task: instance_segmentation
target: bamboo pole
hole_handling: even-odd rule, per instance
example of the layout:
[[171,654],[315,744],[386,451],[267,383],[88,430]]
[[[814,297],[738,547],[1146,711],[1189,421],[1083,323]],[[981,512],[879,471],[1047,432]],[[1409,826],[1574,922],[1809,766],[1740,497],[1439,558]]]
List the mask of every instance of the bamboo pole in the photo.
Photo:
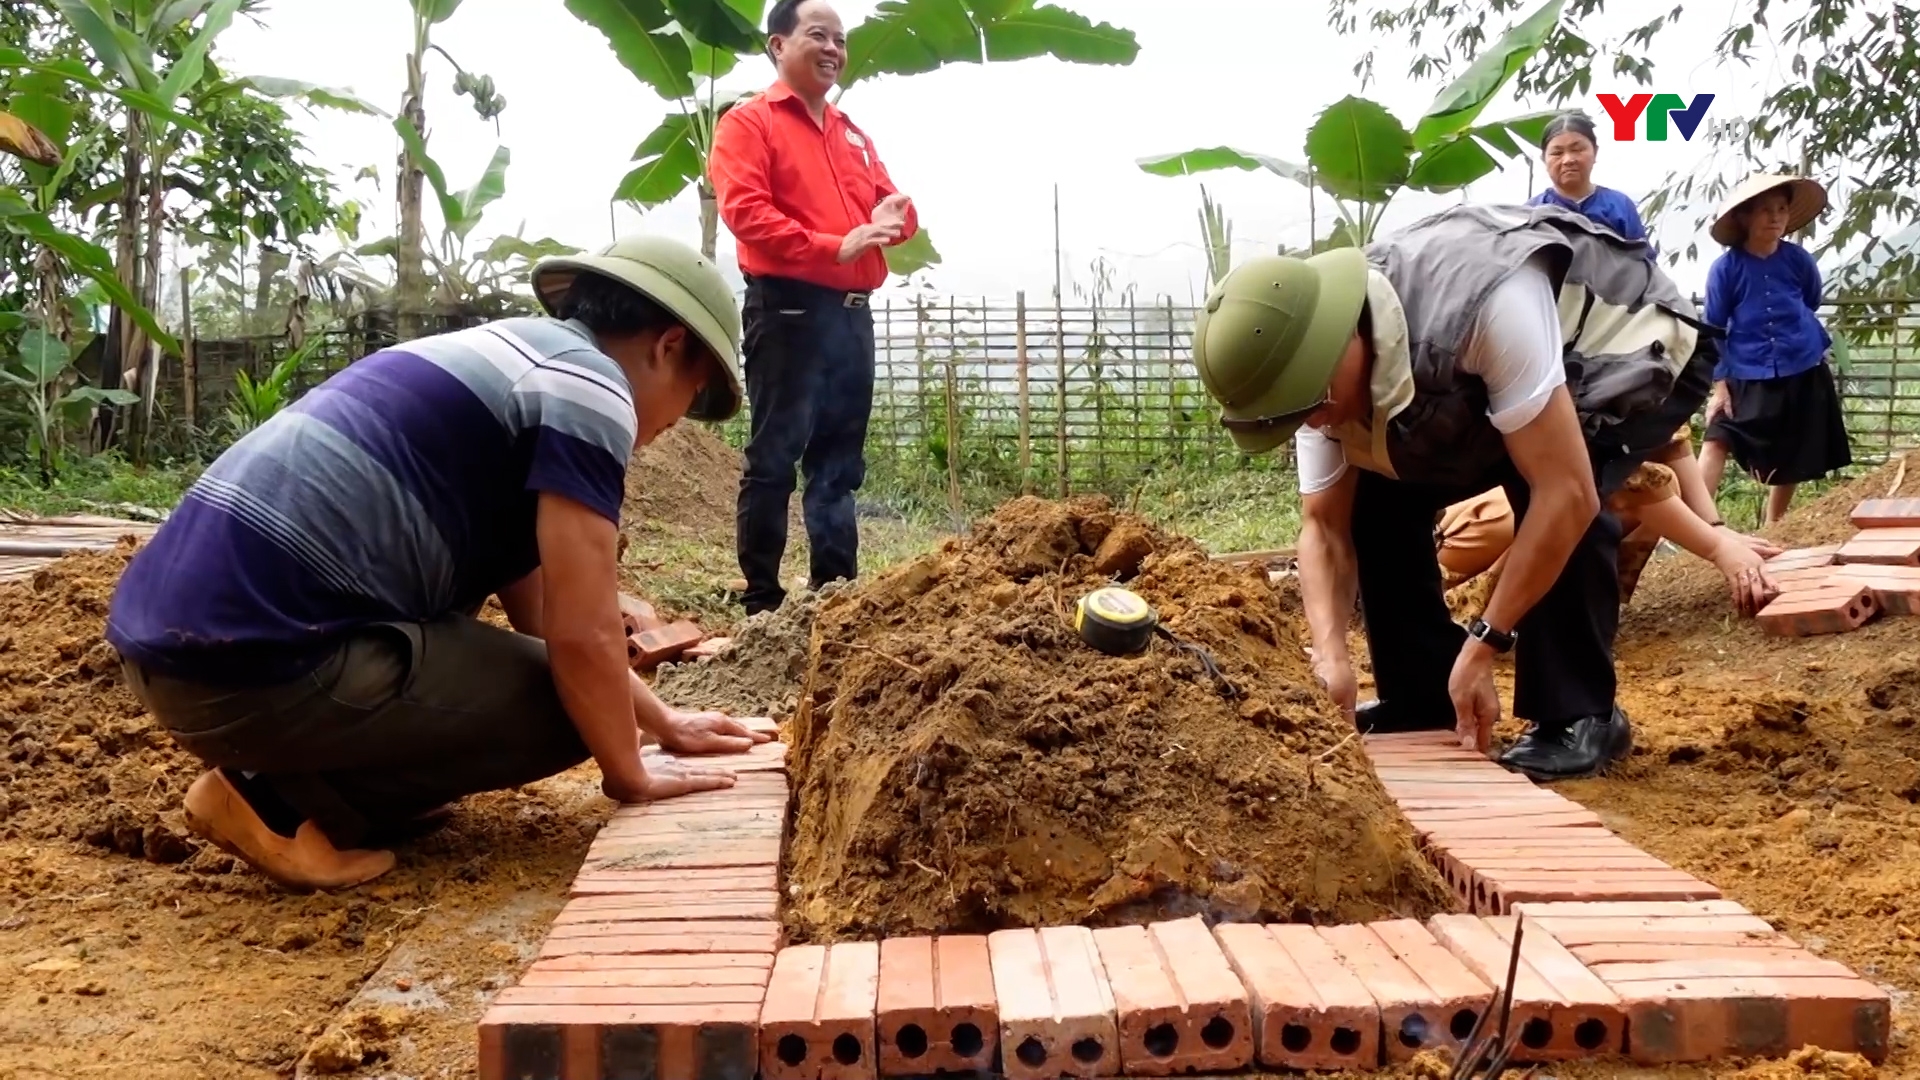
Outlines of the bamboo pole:
[[1019,468],[1022,479],[1022,494],[1033,495],[1034,487],[1031,471],[1031,408],[1029,378],[1029,358],[1027,348],[1026,304],[1025,293],[1023,289],[1016,294],[1016,339],[1019,422]]
[[961,451],[958,411],[957,367],[960,351],[958,343],[957,302],[949,297],[949,348],[945,370],[946,454],[949,506],[956,530],[965,518],[959,475],[959,462]]
[[1056,388],[1057,464],[1059,498],[1065,499],[1069,493],[1068,437],[1066,407],[1067,399],[1067,373],[1065,347],[1065,326],[1063,308],[1063,259],[1061,249],[1059,188],[1056,182],[1053,191],[1053,208],[1055,275],[1055,294]]
[[183,267],[178,270],[181,291],[182,327],[180,338],[182,349],[182,409],[189,428],[198,430],[197,360],[191,305],[191,268]]

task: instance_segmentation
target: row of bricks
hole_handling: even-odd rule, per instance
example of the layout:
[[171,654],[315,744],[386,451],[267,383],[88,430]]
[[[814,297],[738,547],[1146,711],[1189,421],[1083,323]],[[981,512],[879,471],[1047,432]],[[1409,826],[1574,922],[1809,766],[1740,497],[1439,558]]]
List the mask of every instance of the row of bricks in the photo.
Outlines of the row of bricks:
[[[1579,804],[1534,786],[1459,745],[1450,732],[1368,736],[1365,747],[1384,785],[1414,824],[1429,858],[1474,912],[1542,912],[1537,922],[1628,1005],[1631,1053],[1642,1060],[1698,1060],[1723,1053],[1760,1054],[1783,1032],[1816,1032],[1806,1041],[1835,1048],[1851,1043],[1869,1056],[1885,1053],[1885,996],[1842,966],[1808,953],[1711,887],[1619,839]],[[1470,836],[1451,831],[1455,821],[1477,822]]]
[[1845,632],[1860,627],[1882,613],[1901,615],[1920,614],[1920,517],[1912,512],[1920,501],[1912,499],[1866,500],[1855,507],[1852,520],[1862,530],[1843,544],[1789,550],[1766,561],[1769,572],[1783,592],[1759,612],[1758,621],[1763,631],[1787,637]]
[[1611,834],[1593,812],[1490,762],[1485,756],[1460,748],[1449,732],[1367,737],[1366,748],[1377,776],[1414,829],[1427,855],[1470,912],[1503,915],[1516,903],[1594,900],[1690,900],[1719,898],[1722,894],[1713,885],[1660,861]]
[[[1162,1076],[1249,1068],[1366,1069],[1465,1040],[1506,980],[1517,916],[1440,915],[1423,924],[1410,920],[1320,928],[1294,924],[1225,924],[1210,930],[1197,918],[1130,927],[1009,930],[990,934],[724,951],[632,952],[541,959],[487,1010],[480,1032],[482,1080],[594,1080],[603,1077],[841,1080],[972,1072],[1026,1080],[1065,1076]],[[1838,964],[1813,955],[1730,901],[1519,905],[1526,923],[1514,985],[1511,1025],[1518,1060],[1539,1062],[1625,1054],[1643,1064],[1782,1054],[1806,1044],[1884,1058],[1890,1021],[1888,995]]]

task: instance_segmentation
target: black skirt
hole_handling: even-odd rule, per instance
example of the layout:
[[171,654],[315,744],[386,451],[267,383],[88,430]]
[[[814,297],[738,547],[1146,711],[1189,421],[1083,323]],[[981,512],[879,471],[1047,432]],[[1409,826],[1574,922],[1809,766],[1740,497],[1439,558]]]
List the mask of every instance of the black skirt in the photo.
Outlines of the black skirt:
[[1816,480],[1853,463],[1837,388],[1830,366],[1824,362],[1801,373],[1787,377],[1757,380],[1728,379],[1732,405],[1709,425],[1703,438],[1725,444],[1740,467],[1755,479],[1769,485],[1794,484]]

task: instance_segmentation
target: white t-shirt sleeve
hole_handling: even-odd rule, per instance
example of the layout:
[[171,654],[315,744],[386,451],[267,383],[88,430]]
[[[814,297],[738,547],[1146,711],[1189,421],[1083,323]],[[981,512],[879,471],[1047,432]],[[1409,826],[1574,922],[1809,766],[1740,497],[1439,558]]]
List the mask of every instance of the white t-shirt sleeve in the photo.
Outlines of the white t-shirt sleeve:
[[1502,434],[1510,434],[1528,425],[1544,410],[1554,390],[1566,382],[1557,298],[1548,274],[1531,263],[1517,270],[1491,293],[1478,318],[1460,364],[1460,370],[1481,377],[1489,393],[1489,419]]
[[1295,433],[1295,450],[1300,494],[1312,495],[1331,487],[1343,477],[1348,468],[1343,449],[1337,441],[1314,428],[1302,427]]

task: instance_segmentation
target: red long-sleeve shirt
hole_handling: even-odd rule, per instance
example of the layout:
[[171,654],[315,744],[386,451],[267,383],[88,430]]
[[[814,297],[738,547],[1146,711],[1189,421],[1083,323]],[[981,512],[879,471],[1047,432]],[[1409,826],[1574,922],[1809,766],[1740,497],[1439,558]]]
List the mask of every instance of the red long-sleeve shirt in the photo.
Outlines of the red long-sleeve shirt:
[[[884,284],[888,272],[881,251],[871,249],[847,264],[837,262],[843,238],[856,227],[870,222],[874,206],[897,191],[869,138],[833,105],[826,106],[824,126],[815,123],[802,100],[783,83],[776,83],[765,93],[728,111],[718,124],[708,166],[722,220],[736,241],[739,266],[748,275],[788,277],[839,290],[867,292]],[[917,211],[909,204],[902,241],[918,231]]]

